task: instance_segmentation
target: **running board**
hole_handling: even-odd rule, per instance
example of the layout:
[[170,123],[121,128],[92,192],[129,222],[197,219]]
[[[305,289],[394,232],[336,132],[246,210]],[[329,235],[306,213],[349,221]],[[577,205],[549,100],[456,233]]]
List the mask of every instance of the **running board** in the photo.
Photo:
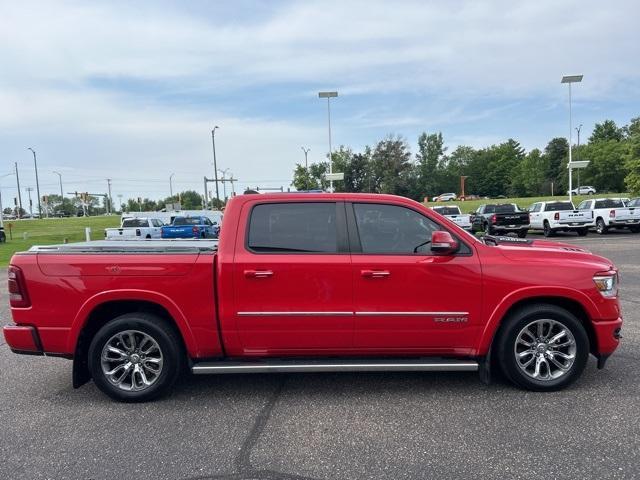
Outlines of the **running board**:
[[204,362],[196,363],[192,366],[192,373],[197,374],[210,374],[288,372],[381,372],[404,371],[477,371],[479,367],[478,362],[470,360],[426,359],[404,359],[400,360],[388,359],[375,360],[333,359],[325,360],[297,360],[231,361]]

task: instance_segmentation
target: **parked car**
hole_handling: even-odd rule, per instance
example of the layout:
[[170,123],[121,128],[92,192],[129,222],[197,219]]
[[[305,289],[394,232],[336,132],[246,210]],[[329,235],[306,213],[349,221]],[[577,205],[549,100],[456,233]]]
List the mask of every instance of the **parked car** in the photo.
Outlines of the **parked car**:
[[577,210],[571,201],[552,201],[550,202],[539,202],[532,204],[528,210],[530,219],[530,229],[535,230],[542,230],[546,237],[553,236],[557,232],[561,232],[575,231],[581,236],[587,235],[588,231],[588,225],[593,222],[593,213],[585,210]]
[[[571,194],[574,195],[593,195],[598,192],[596,190],[593,186],[581,186],[572,190],[571,190]],[[568,190],[567,194],[569,194],[570,193]]]
[[488,235],[508,233],[515,233],[521,238],[525,238],[527,234],[530,224],[529,213],[520,211],[516,204],[484,204],[479,206],[475,213],[473,213],[471,218],[472,224],[472,232],[483,231]]
[[455,201],[457,199],[457,195],[455,193],[451,192],[449,193],[445,193],[441,194],[433,199],[434,202],[436,202]]
[[437,206],[429,207],[434,211],[442,215],[449,219],[455,223],[460,227],[466,230],[471,230],[471,215],[467,214],[463,214],[460,209],[458,205],[452,205],[450,206]]
[[593,216],[592,222],[588,226],[595,227],[597,234],[606,234],[610,228],[627,228],[635,233],[640,232],[640,208],[625,206],[624,200],[619,198],[599,198],[595,199],[584,200],[578,207],[578,210],[585,211],[591,211]]
[[196,216],[192,217],[186,216],[175,217],[171,225],[166,225],[161,227],[161,238],[169,239],[174,238],[217,238],[220,230],[216,222],[212,222],[208,217],[202,216]]
[[161,228],[164,224],[161,220],[154,218],[139,217],[133,218],[124,218],[120,228],[109,228],[105,229],[105,238],[110,239],[146,239],[161,238]]
[[92,378],[99,389],[119,401],[145,401],[166,392],[187,367],[195,374],[266,372],[371,371],[478,371],[487,383],[496,364],[513,383],[530,390],[549,391],[565,387],[581,376],[590,352],[597,357],[600,369],[618,346],[622,321],[618,296],[618,272],[612,262],[575,245],[490,236],[478,239],[423,205],[406,198],[387,195],[341,193],[241,195],[229,200],[220,240],[123,242],[108,241],[36,247],[13,256],[8,271],[9,300],[14,324],[3,326],[6,342],[15,353],[73,358],[73,383],[76,388]]

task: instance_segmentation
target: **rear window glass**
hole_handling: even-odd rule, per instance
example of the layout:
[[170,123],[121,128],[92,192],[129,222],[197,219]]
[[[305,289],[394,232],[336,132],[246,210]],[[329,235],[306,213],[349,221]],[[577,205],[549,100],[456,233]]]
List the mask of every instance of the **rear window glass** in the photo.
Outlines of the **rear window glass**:
[[148,221],[145,217],[145,219],[139,218],[129,218],[131,219],[127,219],[123,220],[122,227],[125,228],[132,228],[147,227],[148,225]]
[[200,219],[196,217],[176,217],[174,220],[173,225],[177,226],[190,225],[200,225],[201,223]]
[[485,209],[485,213],[511,213],[516,212],[516,209],[514,205],[510,204],[499,204],[497,205],[486,205]]
[[624,207],[624,203],[620,200],[608,199],[604,199],[602,200],[596,200],[595,203],[595,207],[596,209],[603,208],[615,208]]
[[435,207],[433,210],[442,215],[456,215],[460,214],[459,208],[455,207]]
[[248,246],[251,250],[258,252],[323,253],[337,253],[336,207],[336,203],[326,202],[321,203],[285,203],[263,204],[255,206],[252,211],[249,225]]
[[545,211],[563,211],[574,210],[574,209],[573,205],[569,202],[553,202],[555,203],[550,203],[546,204]]

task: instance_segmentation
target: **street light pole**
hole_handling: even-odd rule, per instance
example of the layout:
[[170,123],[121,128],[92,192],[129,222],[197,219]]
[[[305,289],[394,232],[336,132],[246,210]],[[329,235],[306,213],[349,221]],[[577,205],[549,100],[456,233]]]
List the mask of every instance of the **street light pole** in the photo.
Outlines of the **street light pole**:
[[28,150],[31,150],[32,154],[33,154],[35,171],[36,187],[36,191],[38,198],[38,210],[39,218],[43,217],[42,216],[41,205],[41,201],[39,188],[38,171],[36,155],[36,153],[34,149],[28,146]]
[[[580,135],[581,129],[583,125],[581,123],[577,128],[576,126],[577,136],[577,144],[578,152],[576,153],[579,153],[580,141]],[[578,175],[578,193],[581,186],[580,177],[580,170],[579,168],[577,173]]]
[[15,172],[17,184],[18,198],[18,205],[17,218],[21,218],[22,206],[21,196],[21,192],[19,178],[17,162],[15,162]]
[[58,175],[59,177],[60,191],[61,199],[62,201],[64,197],[63,192],[63,187],[61,177],[62,177],[61,173],[57,172],[58,171],[53,171],[53,173]]
[[217,125],[211,130],[212,136],[213,151],[214,163],[214,177],[216,192],[216,197],[218,201],[218,205],[220,203],[219,192],[218,180],[217,173],[216,149],[215,146],[215,131],[219,128]]
[[309,179],[308,160],[308,153],[310,150],[310,148],[301,147],[304,153],[305,157],[305,161],[306,181],[306,189],[308,192],[309,188]]
[[[328,118],[328,126],[329,148],[329,174],[332,175],[332,152],[331,129],[330,102],[330,98],[338,97],[338,92],[333,91],[331,92],[319,92],[319,98],[327,98]],[[333,193],[333,178],[330,181],[330,192]]]
[[568,83],[569,105],[569,166],[568,164],[569,172],[569,200],[572,201],[572,157],[572,115],[571,92],[571,83],[578,83],[582,81],[583,75],[566,75],[561,78],[561,83]]
[[107,179],[108,187],[108,214],[111,215],[112,213],[112,202],[111,183],[111,179]]
[[173,176],[174,178],[175,173],[172,173],[169,178],[170,194],[171,201],[173,202],[173,194],[172,181]]

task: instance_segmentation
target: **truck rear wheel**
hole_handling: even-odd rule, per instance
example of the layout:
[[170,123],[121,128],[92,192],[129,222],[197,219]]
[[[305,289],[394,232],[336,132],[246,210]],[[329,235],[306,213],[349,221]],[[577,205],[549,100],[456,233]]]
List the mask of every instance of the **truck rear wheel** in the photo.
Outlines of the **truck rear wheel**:
[[608,230],[608,228],[602,218],[598,218],[596,222],[596,232],[599,234],[606,234]]
[[145,313],[130,313],[118,317],[105,324],[96,334],[92,340],[88,352],[88,362],[89,370],[97,387],[113,399],[125,402],[141,402],[150,400],[168,392],[176,380],[182,368],[184,357],[178,335],[161,317]]
[[555,235],[555,233],[553,229],[551,229],[549,222],[546,220],[545,219],[543,226],[543,233],[545,237],[550,237]]
[[504,374],[515,384],[525,389],[537,391],[550,391],[562,389],[576,380],[585,368],[589,353],[589,341],[584,327],[578,319],[565,309],[550,304],[538,304],[519,309],[508,318],[498,339],[497,350],[499,361]]

